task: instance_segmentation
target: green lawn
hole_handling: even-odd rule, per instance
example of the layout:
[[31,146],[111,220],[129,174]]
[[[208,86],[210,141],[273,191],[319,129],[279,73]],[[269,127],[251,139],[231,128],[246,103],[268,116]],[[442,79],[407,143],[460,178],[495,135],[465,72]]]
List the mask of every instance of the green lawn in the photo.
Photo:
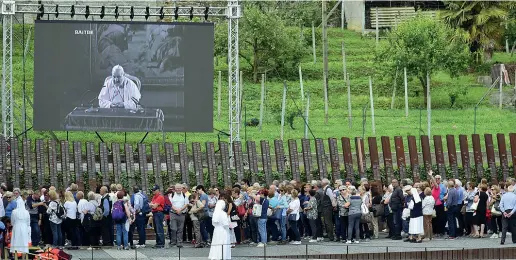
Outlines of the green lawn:
[[[317,61],[314,65],[310,51],[303,59],[302,64],[305,91],[311,94],[309,124],[315,138],[370,136],[400,136],[427,134],[426,109],[418,80],[408,79],[410,115],[405,118],[402,77],[398,78],[394,111],[390,109],[393,86],[390,79],[375,74],[374,53],[374,40],[362,37],[357,33],[335,29],[329,29],[329,61],[329,121],[325,125],[322,83],[322,59],[320,42],[317,47]],[[474,127],[474,106],[488,89],[476,82],[478,74],[474,73],[452,78],[444,73],[438,73],[432,77],[432,135],[461,134],[472,134]],[[263,139],[272,140],[280,137],[280,125],[281,99],[283,91],[282,79],[270,78],[266,85],[266,96],[263,128],[261,132],[257,127],[241,128],[241,139],[254,140],[258,141]],[[515,131],[513,124],[516,120],[516,113],[510,108],[500,110],[489,102],[489,96],[478,108],[477,133],[509,133]],[[241,66],[244,71],[244,100],[245,114],[242,110],[242,119],[259,118],[260,96],[260,84],[252,82],[249,67],[241,59]],[[225,58],[221,57],[215,71],[223,70],[222,113],[220,120],[216,115],[217,96],[214,96],[214,128],[228,132],[227,73],[227,65],[222,62]],[[22,88],[23,84],[22,61],[22,46],[15,38],[13,66],[14,82],[14,96],[18,108],[22,108]],[[288,82],[287,115],[296,114],[298,110],[304,111],[296,72]],[[342,73],[341,41],[346,43],[347,63],[347,70],[350,74],[351,84],[353,117],[351,129],[349,125],[347,111],[347,90]],[[284,139],[301,139],[304,135],[304,122],[300,116],[294,118],[293,129],[286,125]],[[186,143],[196,142],[217,141],[218,136],[216,130],[212,133],[186,133]],[[369,75],[373,75],[376,134],[372,133],[371,118],[371,110],[369,106],[368,79]],[[32,100],[33,90],[33,59],[29,55],[26,66],[26,84],[27,94]],[[69,132],[68,139],[75,141],[98,141],[94,132]],[[106,142],[124,142],[126,136],[122,133],[100,133]],[[449,93],[455,88],[467,88],[467,94],[459,97],[455,105],[451,107]],[[166,140],[170,142],[185,142],[185,133],[167,133]],[[516,63],[516,57],[501,53],[496,53],[493,60]],[[135,143],[142,139],[144,133],[127,133],[127,142]],[[161,142],[163,135],[150,133],[146,138],[145,143]],[[50,138],[50,133],[29,131],[29,138]],[[66,139],[66,132],[54,132],[59,139]],[[21,26],[16,26],[15,35],[21,39]],[[22,132],[22,124],[16,123],[16,133]],[[29,105],[28,115],[31,119],[32,113]],[[366,107],[365,120],[363,116],[363,107]],[[21,117],[20,109],[16,109],[16,114]],[[220,135],[221,140],[227,140],[226,136]],[[217,87],[216,76],[213,87]]]

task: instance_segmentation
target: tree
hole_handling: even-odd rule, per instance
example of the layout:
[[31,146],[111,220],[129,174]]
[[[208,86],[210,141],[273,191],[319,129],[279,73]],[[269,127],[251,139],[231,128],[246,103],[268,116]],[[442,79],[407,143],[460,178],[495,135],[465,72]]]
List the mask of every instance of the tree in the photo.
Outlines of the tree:
[[497,46],[504,34],[505,24],[509,9],[514,8],[515,4],[509,1],[450,1],[445,3],[447,8],[441,12],[441,18],[448,24],[462,33],[462,37],[468,39],[471,53],[484,53],[484,61],[489,61],[492,57],[494,49]]
[[418,14],[417,16],[400,24],[395,30],[388,34],[388,42],[381,45],[377,52],[376,58],[382,68],[390,74],[397,69],[402,70],[406,67],[408,75],[417,77],[423,87],[425,98],[425,106],[427,102],[427,74],[431,77],[435,72],[443,70],[448,72],[452,76],[456,76],[468,68],[470,56],[467,45],[462,41],[456,39],[454,30],[447,26],[443,23],[432,18]]
[[[282,77],[288,77],[290,73],[297,72],[297,67],[307,49],[304,45],[304,41],[300,40],[298,28],[291,29],[286,27],[283,20],[277,14],[276,9],[266,8],[261,9],[260,4],[249,3],[245,3],[243,10],[243,16],[239,22],[239,55],[251,68],[254,81],[258,81],[258,75],[261,73],[270,72]],[[227,55],[227,24],[217,24],[215,51],[216,55]]]

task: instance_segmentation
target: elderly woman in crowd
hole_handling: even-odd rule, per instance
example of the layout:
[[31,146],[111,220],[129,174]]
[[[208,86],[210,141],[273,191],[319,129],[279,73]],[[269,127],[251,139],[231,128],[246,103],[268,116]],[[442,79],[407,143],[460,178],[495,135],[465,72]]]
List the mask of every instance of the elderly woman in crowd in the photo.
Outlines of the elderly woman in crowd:
[[[349,208],[348,219],[348,232],[346,244],[350,244],[354,242],[354,243],[358,244],[360,239],[360,220],[362,215],[361,206],[363,202],[361,197],[357,194],[357,190],[355,188],[351,188],[349,201],[346,206]],[[353,234],[355,234],[355,240],[353,240]]]

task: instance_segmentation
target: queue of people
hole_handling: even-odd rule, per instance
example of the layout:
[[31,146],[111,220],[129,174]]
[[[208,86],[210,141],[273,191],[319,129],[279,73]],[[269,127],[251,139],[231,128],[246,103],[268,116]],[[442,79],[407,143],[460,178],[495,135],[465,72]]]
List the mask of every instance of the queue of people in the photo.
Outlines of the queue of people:
[[[95,191],[83,192],[73,182],[65,191],[57,191],[55,187],[44,187],[40,190],[22,191],[18,188],[10,189],[4,184],[0,185],[0,218],[0,230],[4,247],[16,243],[24,252],[29,245],[48,245],[59,248],[76,249],[83,246],[92,249],[100,247],[115,247],[120,250],[146,247],[146,232],[153,230],[157,239],[152,248],[165,248],[166,237],[170,246],[183,247],[185,243],[191,243],[196,247],[234,247],[240,244],[246,244],[259,246],[288,244],[299,245],[304,239],[309,243],[333,242],[360,243],[380,238],[381,231],[388,233],[386,238],[416,243],[439,238],[453,240],[459,237],[486,238],[489,233],[491,239],[500,239],[501,244],[506,243],[507,233],[515,234],[516,230],[516,180],[512,179],[495,184],[488,184],[487,180],[481,179],[479,183],[467,182],[464,189],[459,179],[445,180],[429,171],[427,181],[414,183],[410,180],[392,180],[389,185],[363,179],[358,184],[348,180],[336,180],[332,185],[328,179],[303,184],[296,181],[274,181],[272,185],[265,187],[257,183],[250,185],[244,180],[230,188],[222,189],[215,187],[208,189],[201,185],[189,189],[186,184],[173,184],[163,193],[157,184],[152,187],[149,197],[136,185],[129,192],[121,184],[100,187]],[[219,234],[227,228],[227,240]],[[139,240],[133,241],[133,235],[137,233]],[[511,240],[516,244],[516,235]]]

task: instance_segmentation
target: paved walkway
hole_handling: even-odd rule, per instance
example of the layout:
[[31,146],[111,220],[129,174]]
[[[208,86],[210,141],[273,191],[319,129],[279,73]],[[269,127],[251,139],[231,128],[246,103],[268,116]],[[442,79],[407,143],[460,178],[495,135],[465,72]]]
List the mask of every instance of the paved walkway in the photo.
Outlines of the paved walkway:
[[[461,238],[453,241],[441,240],[426,241],[420,244],[405,243],[401,241],[396,241],[385,239],[376,240],[366,243],[348,245],[341,243],[328,242],[315,244],[304,241],[302,245],[282,245],[270,246],[263,248],[258,248],[245,245],[240,245],[232,250],[232,259],[239,260],[262,259],[267,259],[267,256],[298,255],[342,254],[347,254],[385,252],[388,250],[390,252],[425,251],[445,250],[489,248],[516,247],[516,244],[510,243],[512,238],[508,237],[509,243],[503,246],[500,245],[500,240],[487,238],[483,239]],[[73,259],[148,259],[163,260],[167,259],[188,260],[194,260],[207,259],[210,248],[194,248],[189,245],[185,245],[185,247],[180,249],[176,247],[161,249],[155,249],[149,248],[125,251],[121,251],[114,249],[90,250],[80,250],[68,251],[73,255]],[[148,243],[153,245],[153,240]]]

